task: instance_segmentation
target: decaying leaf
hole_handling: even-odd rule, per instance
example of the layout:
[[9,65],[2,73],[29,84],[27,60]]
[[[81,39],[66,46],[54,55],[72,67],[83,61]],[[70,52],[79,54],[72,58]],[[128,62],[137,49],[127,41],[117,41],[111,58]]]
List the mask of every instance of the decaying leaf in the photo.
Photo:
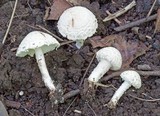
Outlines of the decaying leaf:
[[112,42],[113,44],[115,40],[118,39],[120,39],[118,38],[122,36],[116,35],[110,35],[108,36],[107,36],[103,38],[100,37],[102,36],[95,36],[89,39],[90,42],[93,48],[102,47],[110,46]]
[[58,20],[58,19],[63,12],[64,11],[72,6],[65,0],[53,0],[53,5],[52,3],[50,14],[47,19],[48,20]]
[[159,8],[157,12],[157,16],[156,23],[154,33],[160,32],[160,9]]
[[124,37],[120,35],[109,35],[111,36],[107,36],[103,38],[100,38],[100,36],[96,36],[96,37],[90,39],[90,42],[93,47],[94,48],[101,47],[112,46],[116,48],[121,52],[123,60],[122,69],[124,69],[129,68],[129,67],[133,60],[134,60],[138,57],[146,53],[147,50],[149,50],[149,46],[148,48],[144,43],[140,42],[130,41],[132,40],[126,41]]

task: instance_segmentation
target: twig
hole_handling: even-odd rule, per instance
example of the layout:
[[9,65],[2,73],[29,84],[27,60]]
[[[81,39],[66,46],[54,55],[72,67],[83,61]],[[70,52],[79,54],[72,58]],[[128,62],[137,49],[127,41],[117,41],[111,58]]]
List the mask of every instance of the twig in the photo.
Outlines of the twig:
[[129,10],[136,5],[136,4],[135,0],[133,0],[131,3],[124,8],[120,10],[115,13],[110,15],[103,20],[105,22],[113,19],[123,14]]
[[43,30],[50,34],[57,39],[64,42],[60,43],[61,46],[68,44],[70,47],[74,47],[73,46],[69,44],[75,42],[73,41],[64,41],[60,38],[48,30],[43,27],[39,25],[36,25],[37,27],[27,24],[26,23],[27,26],[37,30]]
[[160,101],[160,99],[145,99],[134,96],[130,94],[128,95],[136,99],[143,101],[151,102]]
[[93,109],[88,102],[87,100],[86,103],[90,109],[91,109],[95,116],[97,116],[97,115]]
[[67,93],[63,96],[64,100],[65,102],[65,100],[70,98],[74,96],[79,94],[80,92],[80,90],[78,89],[76,90],[74,90]]
[[75,42],[73,41],[66,41],[61,43],[60,42],[60,46],[61,46],[68,44]]
[[[160,71],[135,71],[138,72],[140,75],[145,76],[160,76]],[[112,78],[115,77],[119,76],[124,70],[116,72],[115,72],[110,75],[106,76],[104,78],[103,77],[101,81],[107,81]]]
[[74,102],[75,102],[77,98],[76,96],[73,100],[64,113],[63,116],[66,116],[66,114]]
[[50,34],[54,37],[60,41],[65,41],[59,37],[51,32],[45,28],[39,25],[36,25],[36,26]]
[[4,37],[2,43],[3,44],[4,44],[8,35],[12,22],[14,17],[15,11],[17,6],[18,0],[16,0],[14,6],[10,20],[9,24]]
[[[114,20],[117,24],[118,23],[119,26],[122,22],[120,21],[116,18],[114,18]],[[107,9],[106,12],[108,15],[112,15]]]
[[147,15],[147,17],[151,15],[149,14],[151,14],[153,9],[155,5],[157,0],[154,0],[154,4],[153,2],[152,6],[149,11]]
[[121,31],[122,31],[129,28],[140,25],[140,24],[148,22],[152,20],[155,20],[157,16],[157,14],[153,14],[155,15],[152,15],[148,17],[146,17],[142,19],[129,23],[122,26],[120,26],[113,29],[118,32]]
[[23,106],[21,104],[21,108],[28,112],[31,116],[35,116],[35,115]]
[[93,61],[96,55],[97,54],[94,54],[86,70],[83,76],[79,85],[79,87],[81,87],[83,83],[85,77]]

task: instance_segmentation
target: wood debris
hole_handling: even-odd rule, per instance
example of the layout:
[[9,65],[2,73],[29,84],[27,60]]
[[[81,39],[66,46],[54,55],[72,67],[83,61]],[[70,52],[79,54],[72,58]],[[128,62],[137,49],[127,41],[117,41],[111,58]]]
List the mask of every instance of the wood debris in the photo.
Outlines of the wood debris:
[[160,31],[160,10],[159,8],[157,12],[157,16],[156,23],[154,33],[156,33]]
[[103,20],[105,22],[116,18],[125,13],[136,5],[136,4],[135,0],[133,0],[131,3],[124,8],[120,10],[115,13],[110,15]]

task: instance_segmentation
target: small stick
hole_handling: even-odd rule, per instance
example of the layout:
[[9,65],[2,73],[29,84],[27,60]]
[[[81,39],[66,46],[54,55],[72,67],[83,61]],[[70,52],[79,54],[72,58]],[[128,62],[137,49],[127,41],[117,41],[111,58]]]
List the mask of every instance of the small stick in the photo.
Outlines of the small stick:
[[61,46],[72,43],[75,41],[70,41],[72,40],[60,43],[60,47]]
[[74,102],[76,101],[77,97],[75,97],[71,103],[65,111],[63,115],[64,116],[66,116],[66,114]]
[[[160,71],[135,71],[138,72],[140,75],[145,76],[160,76]],[[119,76],[124,70],[116,72],[115,72],[110,75],[106,76],[104,78],[103,77],[101,81],[107,81],[112,78]]]
[[8,35],[12,22],[14,17],[15,11],[17,6],[18,0],[16,0],[14,6],[11,17],[9,23],[9,24],[4,37],[2,43],[3,44],[4,44]]
[[39,25],[36,25],[36,26],[50,34],[54,37],[60,41],[65,41],[59,37],[51,32],[45,28]]
[[160,101],[160,99],[145,99],[134,96],[130,94],[128,95],[134,98],[142,101],[151,102]]
[[156,19],[157,15],[158,14],[155,14],[150,16],[136,21],[126,24],[125,25],[114,28],[114,30],[118,32],[121,31],[122,31],[129,28],[140,25],[140,24],[148,22]]
[[154,0],[154,4],[153,2],[152,6],[149,11],[147,15],[148,18],[152,12],[153,9],[155,5],[157,0]]
[[65,102],[65,100],[70,98],[74,96],[79,94],[80,92],[80,90],[78,89],[76,90],[74,90],[67,93],[63,96],[64,100]]
[[136,5],[136,4],[135,0],[133,0],[131,3],[124,8],[120,10],[115,13],[110,15],[103,20],[105,22],[113,19],[117,17],[118,17],[126,12]]
[[93,109],[88,102],[88,100],[86,103],[88,106],[92,111],[95,116],[98,116]]
[[86,70],[83,76],[79,85],[79,87],[81,87],[83,83],[85,77],[93,61],[96,55],[97,54],[94,54]]
[[[121,25],[121,21],[120,21],[116,18],[114,18],[114,20],[117,24],[118,22],[118,25]],[[109,15],[113,15],[107,10],[106,13]]]
[[21,104],[21,108],[25,110],[27,112],[32,116],[37,116],[35,115],[30,111],[23,106]]

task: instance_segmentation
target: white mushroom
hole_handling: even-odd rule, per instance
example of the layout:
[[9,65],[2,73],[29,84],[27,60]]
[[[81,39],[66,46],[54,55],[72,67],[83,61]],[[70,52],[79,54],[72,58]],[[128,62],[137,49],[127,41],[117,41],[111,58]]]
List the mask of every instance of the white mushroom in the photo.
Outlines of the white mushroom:
[[23,57],[27,55],[30,55],[32,58],[35,53],[35,56],[41,73],[42,74],[42,78],[44,82],[46,87],[49,88],[50,91],[54,93],[54,92],[56,89],[55,85],[54,85],[52,80],[47,69],[45,61],[44,54],[48,52],[58,48],[60,45],[58,41],[50,35],[46,33],[38,31],[34,31],[32,32],[31,32],[24,38],[20,44],[16,54],[16,56]]
[[93,70],[88,79],[89,83],[94,83],[98,82],[101,77],[103,77],[103,76],[109,69],[114,70],[119,70],[121,68],[122,62],[122,57],[120,53],[116,48],[112,47],[105,47],[107,48],[103,48],[99,50],[96,54],[96,57],[99,63],[98,63],[97,67]]
[[124,80],[124,82],[122,84],[115,93],[107,105],[108,107],[112,109],[113,108],[115,108],[117,103],[120,98],[124,93],[124,92],[132,86],[136,88],[137,89],[139,89],[141,86],[141,80],[140,76],[136,71],[128,70],[129,71],[125,71],[122,73],[121,73],[120,77],[121,75],[122,80]]
[[84,7],[79,6],[75,6],[75,7],[70,8],[64,11],[60,17],[58,23],[58,29],[62,36],[66,37],[70,40],[76,41],[76,44],[77,48],[81,48],[82,45],[83,47],[84,40],[91,36],[95,33],[98,26],[97,20],[95,16],[91,11]]

